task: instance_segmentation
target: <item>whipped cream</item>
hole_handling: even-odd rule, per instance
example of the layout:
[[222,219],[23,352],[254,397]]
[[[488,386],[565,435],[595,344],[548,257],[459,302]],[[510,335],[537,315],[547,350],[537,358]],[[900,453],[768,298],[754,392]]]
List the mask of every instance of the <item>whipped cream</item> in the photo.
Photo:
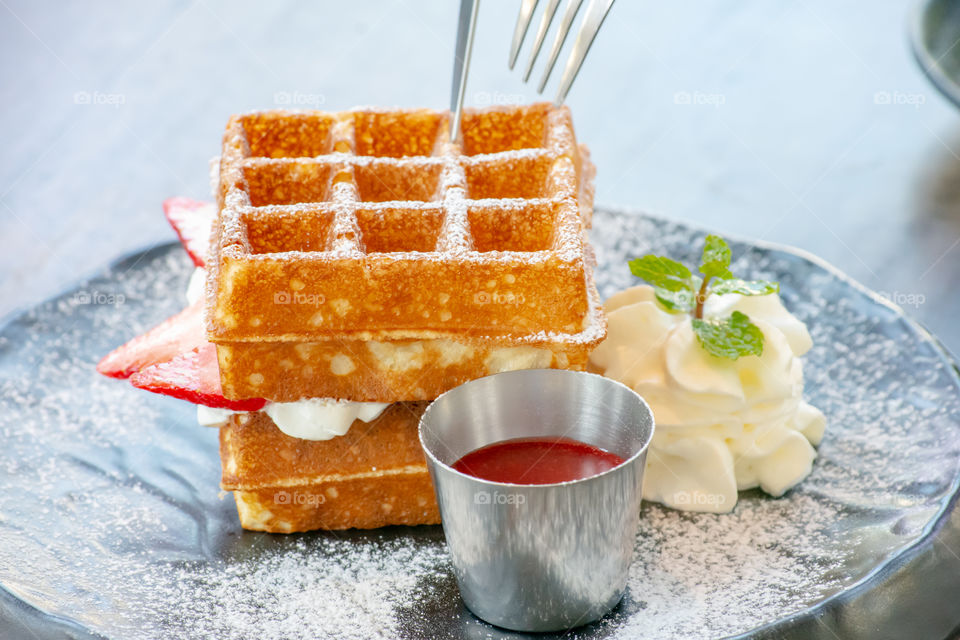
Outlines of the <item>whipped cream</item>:
[[231,416],[238,412],[228,409],[210,407],[203,405],[197,405],[197,421],[201,426],[218,427],[223,426],[229,420]]
[[193,305],[204,296],[205,285],[207,274],[206,270],[202,267],[196,267],[189,279],[186,294],[188,305]]
[[[326,440],[346,434],[354,421],[358,419],[368,423],[374,420],[388,407],[390,403],[358,402],[325,398],[312,398],[291,402],[268,402],[263,409],[283,433],[292,437],[310,440]],[[244,413],[230,410],[197,405],[197,419],[200,426],[221,427],[236,413]]]
[[388,407],[390,403],[360,402],[323,398],[311,398],[292,402],[278,402],[268,403],[263,410],[267,413],[282,432],[292,437],[310,440],[328,440],[335,437],[345,435],[354,421],[358,419],[367,422],[374,420]]
[[616,294],[607,301],[608,337],[591,355],[591,365],[605,375],[625,383],[644,397],[653,411],[657,428],[647,456],[643,497],[685,511],[730,512],[736,504],[739,490],[759,487],[773,496],[781,495],[809,475],[826,423],[822,413],[802,400],[803,386],[802,357],[813,345],[805,325],[785,309],[777,293],[763,296],[720,295],[707,298],[703,317],[726,317],[735,310],[746,314],[764,334],[763,355],[727,360],[708,354],[699,343],[688,314],[670,313],[656,301],[653,288],[643,284]]

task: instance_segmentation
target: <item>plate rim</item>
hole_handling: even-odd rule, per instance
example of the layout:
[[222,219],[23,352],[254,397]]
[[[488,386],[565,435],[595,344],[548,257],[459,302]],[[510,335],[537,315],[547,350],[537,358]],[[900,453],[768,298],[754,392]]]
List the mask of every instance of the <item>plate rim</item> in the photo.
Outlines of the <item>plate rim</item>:
[[944,71],[938,60],[934,58],[927,46],[927,30],[925,26],[927,14],[933,5],[943,0],[918,0],[911,9],[908,24],[908,34],[914,59],[921,70],[935,88],[946,98],[956,106],[960,108],[960,84]]

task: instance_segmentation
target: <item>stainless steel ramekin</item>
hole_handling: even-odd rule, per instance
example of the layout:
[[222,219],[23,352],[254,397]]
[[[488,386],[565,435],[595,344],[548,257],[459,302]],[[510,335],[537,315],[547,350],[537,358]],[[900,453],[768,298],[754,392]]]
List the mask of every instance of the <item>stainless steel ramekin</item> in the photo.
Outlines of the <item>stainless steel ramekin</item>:
[[[418,431],[436,491],[444,530],[461,594],[466,606],[481,619],[508,629],[524,631],[556,631],[592,622],[606,614],[622,599],[638,526],[642,477],[647,449],[654,431],[653,415],[645,401],[627,386],[598,375],[560,370],[523,370],[499,374],[468,382],[440,396],[425,410]],[[625,463],[604,473],[575,481],[545,485],[522,485],[487,481],[455,471],[450,466],[462,456],[478,448],[507,438],[565,436],[610,451],[625,459]]]

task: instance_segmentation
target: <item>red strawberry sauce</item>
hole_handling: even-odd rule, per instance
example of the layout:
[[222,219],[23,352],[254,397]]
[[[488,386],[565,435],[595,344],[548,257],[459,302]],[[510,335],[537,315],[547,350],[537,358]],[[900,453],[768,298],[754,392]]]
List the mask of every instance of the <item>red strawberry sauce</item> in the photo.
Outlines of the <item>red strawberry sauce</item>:
[[624,460],[615,454],[573,439],[560,437],[510,439],[490,444],[468,453],[452,465],[455,470],[486,480],[517,484],[550,484],[580,479],[596,475],[622,464]]

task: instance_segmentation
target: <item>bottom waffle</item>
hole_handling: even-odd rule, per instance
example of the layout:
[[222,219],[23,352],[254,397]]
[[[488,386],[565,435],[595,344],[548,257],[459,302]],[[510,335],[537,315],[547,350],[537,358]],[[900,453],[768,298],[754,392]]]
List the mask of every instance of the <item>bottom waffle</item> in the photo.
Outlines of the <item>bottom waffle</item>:
[[371,423],[355,421],[346,435],[323,441],[314,441],[294,438],[282,433],[264,412],[235,414],[220,430],[220,448],[223,473],[221,485],[224,490],[233,491],[241,523],[245,529],[284,533],[323,529],[374,528],[390,525],[438,524],[440,519],[432,485],[417,435],[417,424],[427,403],[394,403]]

